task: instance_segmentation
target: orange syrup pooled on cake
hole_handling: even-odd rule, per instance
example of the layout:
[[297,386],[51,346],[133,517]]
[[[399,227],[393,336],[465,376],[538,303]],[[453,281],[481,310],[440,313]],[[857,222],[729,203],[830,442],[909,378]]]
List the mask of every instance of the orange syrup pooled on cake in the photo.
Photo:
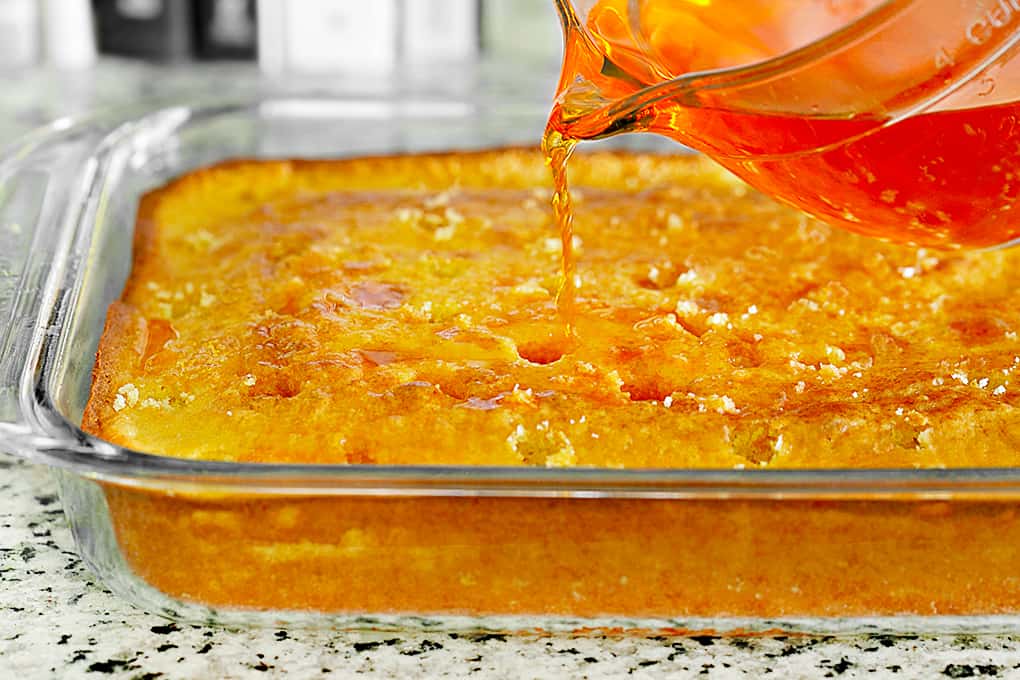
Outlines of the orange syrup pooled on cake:
[[[755,63],[774,55],[782,40],[762,34],[781,6],[812,13],[804,25],[788,26],[817,39],[861,17],[876,2],[836,3],[784,0],[778,3],[742,0],[739,11],[723,12],[728,2],[679,3],[668,0],[557,2],[564,21],[564,60],[558,91],[546,128],[546,149],[569,148],[572,142],[631,132],[654,132],[701,151],[757,189],[838,227],[886,240],[939,248],[986,247],[1020,239],[1020,220],[1012,216],[1020,194],[1020,103],[1000,98],[990,77],[974,104],[911,115],[897,122],[870,109],[817,114],[789,113],[794,110],[823,110],[797,101],[748,102],[741,87],[697,87],[683,74]],[[926,92],[942,92],[947,83],[967,77],[961,64],[946,63],[935,76],[902,95],[921,100]],[[793,89],[798,96],[814,96],[822,103],[839,97],[835,83],[828,89],[823,82],[813,94]],[[558,221],[564,234],[569,227],[569,200],[560,200]],[[565,267],[573,264],[569,253],[564,252]],[[774,90],[784,93],[781,75]],[[587,10],[580,19],[573,4]],[[855,69],[857,62],[846,61],[842,67]]]

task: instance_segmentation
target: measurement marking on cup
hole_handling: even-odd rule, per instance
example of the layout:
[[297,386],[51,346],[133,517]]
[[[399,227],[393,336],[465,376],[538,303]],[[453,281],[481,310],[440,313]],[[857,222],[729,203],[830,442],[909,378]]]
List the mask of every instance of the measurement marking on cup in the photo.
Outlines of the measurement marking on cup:
[[997,4],[987,9],[976,19],[968,25],[965,34],[968,41],[975,45],[979,46],[985,43],[1000,29],[1004,28],[1013,22],[1020,10],[1020,0],[999,0]]
[[[1010,26],[1020,14],[1020,0],[998,0],[994,5],[984,10],[972,21],[967,26],[964,33],[967,42],[975,46],[982,46],[991,40],[999,31]],[[940,70],[951,67],[956,66],[956,53],[960,51],[962,47],[957,47],[951,51],[946,46],[940,46],[935,50],[934,62],[936,69]]]
[[935,67],[939,70],[956,65],[955,64],[955,60],[945,47],[941,47],[936,51],[935,60]]

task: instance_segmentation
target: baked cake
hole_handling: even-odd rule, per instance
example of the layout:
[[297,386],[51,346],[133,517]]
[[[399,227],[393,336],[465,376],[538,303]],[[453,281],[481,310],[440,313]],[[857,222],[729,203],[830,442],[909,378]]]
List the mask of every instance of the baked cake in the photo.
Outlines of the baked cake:
[[[1020,359],[1019,252],[920,253],[835,231],[762,197],[699,158],[597,153],[579,156],[571,165],[577,211],[579,293],[576,343],[568,340],[553,297],[559,283],[559,241],[550,221],[548,172],[537,150],[309,162],[233,162],[199,170],[145,196],[140,209],[133,271],[103,333],[84,428],[101,437],[143,451],[196,459],[330,463],[734,468],[1015,466],[1020,456],[1016,377]],[[174,598],[216,607],[345,613],[622,615],[629,616],[848,616],[898,614],[1014,614],[1020,610],[1020,582],[1015,578],[1020,525],[1015,496],[969,487],[946,496],[856,486],[809,493],[681,487],[679,498],[557,493],[534,497],[355,489],[344,469],[316,478],[316,484],[268,487],[104,483],[117,546],[135,576]],[[153,599],[149,606],[165,613],[177,605]]]
[[548,170],[535,150],[322,161],[241,161],[198,170],[143,197],[137,225],[134,266],[121,299],[110,308],[83,428],[103,438],[140,451],[188,458],[264,462],[705,468],[776,467],[919,467],[1016,465],[1020,458],[1016,373],[1020,368],[1019,252],[944,253],[893,246],[836,231],[767,199],[700,158],[600,152],[580,155],[572,165],[580,287],[576,344],[568,341],[554,301],[559,279],[559,240],[551,225]]

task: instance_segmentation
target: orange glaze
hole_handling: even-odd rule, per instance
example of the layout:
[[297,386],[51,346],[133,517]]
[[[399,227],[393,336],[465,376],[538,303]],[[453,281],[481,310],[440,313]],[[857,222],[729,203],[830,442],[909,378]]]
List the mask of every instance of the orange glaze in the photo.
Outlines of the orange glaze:
[[[991,246],[1020,238],[1020,223],[1013,210],[1020,192],[1020,157],[1015,130],[1020,122],[1020,105],[1013,104],[919,115],[824,152],[763,159],[760,154],[782,153],[784,143],[803,144],[805,137],[835,141],[870,129],[882,121],[814,119],[790,116],[769,116],[696,109],[679,110],[667,104],[649,110],[640,124],[644,131],[659,133],[711,152],[718,162],[763,192],[848,230],[880,238],[942,248]],[[556,129],[567,138],[581,133],[568,123]]]
[[574,145],[551,132],[543,137],[543,149],[552,174],[553,182],[553,195],[552,199],[553,215],[561,243],[561,273],[562,279],[557,294],[557,301],[560,312],[567,324],[567,333],[572,336],[574,332],[573,325],[575,320],[577,287],[574,249],[573,210],[567,175],[567,165]]

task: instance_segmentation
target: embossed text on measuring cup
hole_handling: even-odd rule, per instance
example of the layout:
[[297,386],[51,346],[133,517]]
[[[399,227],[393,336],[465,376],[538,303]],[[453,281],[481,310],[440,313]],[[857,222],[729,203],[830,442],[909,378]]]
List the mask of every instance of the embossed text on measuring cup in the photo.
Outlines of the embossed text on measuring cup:
[[942,45],[935,51],[934,66],[940,70],[956,66],[961,51],[970,50],[975,46],[980,47],[992,42],[1006,38],[1010,29],[1015,28],[1020,12],[1020,0],[995,0],[991,3],[978,3],[976,17],[963,23],[963,36],[965,40],[952,48]]

